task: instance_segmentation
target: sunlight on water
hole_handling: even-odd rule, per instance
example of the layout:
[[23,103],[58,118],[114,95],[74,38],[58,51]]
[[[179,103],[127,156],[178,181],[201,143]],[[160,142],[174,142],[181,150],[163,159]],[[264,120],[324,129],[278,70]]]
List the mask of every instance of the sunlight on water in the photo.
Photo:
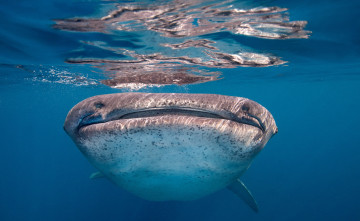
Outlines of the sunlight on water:
[[54,83],[65,84],[69,84],[77,86],[83,86],[96,85],[98,84],[96,80],[95,79],[91,79],[85,76],[78,75],[74,75],[74,74],[68,71],[64,70],[58,70],[55,68],[51,68],[47,71],[43,70],[34,71],[35,74],[36,75],[29,80],[35,81],[46,83]]

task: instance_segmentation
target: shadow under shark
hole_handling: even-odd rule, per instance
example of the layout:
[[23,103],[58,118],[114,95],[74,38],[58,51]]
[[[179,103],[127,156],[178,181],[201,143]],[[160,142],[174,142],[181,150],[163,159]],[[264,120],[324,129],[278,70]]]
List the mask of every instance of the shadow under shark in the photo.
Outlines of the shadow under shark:
[[255,211],[259,211],[256,202],[248,190],[239,178],[248,168],[254,158],[261,150],[272,136],[277,133],[277,127],[271,113],[258,103],[245,98],[209,94],[119,93],[91,97],[79,103],[71,109],[65,121],[64,128],[67,133],[86,157],[100,172],[94,173],[91,178],[105,177],[117,185],[134,194],[145,199],[155,201],[178,200],[184,201],[197,199],[227,187],[245,201]]

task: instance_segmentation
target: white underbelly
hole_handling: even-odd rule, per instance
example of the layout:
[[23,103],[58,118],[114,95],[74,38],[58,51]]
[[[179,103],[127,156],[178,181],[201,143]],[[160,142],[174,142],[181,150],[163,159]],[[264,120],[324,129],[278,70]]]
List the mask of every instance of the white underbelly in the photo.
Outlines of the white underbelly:
[[139,128],[102,133],[97,136],[93,136],[84,142],[83,146],[92,146],[87,149],[85,154],[92,163],[96,167],[110,180],[132,193],[146,199],[159,201],[166,200],[190,200],[202,197],[225,187],[236,180],[248,167],[252,158],[253,143],[246,142],[258,131],[252,131],[254,127],[245,128],[244,137],[236,137],[232,130],[220,131],[217,124],[213,127],[207,125],[203,127],[198,125],[155,125],[144,128]]

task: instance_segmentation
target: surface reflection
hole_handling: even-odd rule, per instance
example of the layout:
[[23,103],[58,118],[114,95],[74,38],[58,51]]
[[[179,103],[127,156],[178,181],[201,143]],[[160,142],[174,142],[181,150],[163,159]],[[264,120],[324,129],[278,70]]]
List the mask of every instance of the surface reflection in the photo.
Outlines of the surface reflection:
[[217,80],[219,78],[216,76],[202,76],[189,73],[185,72],[179,72],[181,71],[173,73],[169,72],[156,72],[136,73],[132,73],[122,74],[106,80],[103,80],[100,82],[114,88],[126,88],[134,90],[140,89],[146,87],[158,87],[166,85],[170,85],[174,84],[177,85],[181,85],[201,83]]
[[[207,76],[202,75],[203,67],[212,68],[265,67],[287,63],[276,56],[268,53],[262,53],[255,49],[246,47],[240,48],[234,48],[232,43],[223,38],[217,41],[207,39],[205,35],[220,32],[230,32],[234,35],[242,35],[266,39],[279,39],[308,38],[311,32],[304,30],[307,21],[289,21],[288,13],[286,8],[272,7],[259,7],[247,9],[240,9],[233,6],[231,0],[218,3],[199,1],[191,1],[175,0],[170,2],[156,2],[151,4],[139,3],[114,4],[112,9],[105,16],[98,18],[80,18],[56,19],[53,27],[60,30],[83,32],[99,32],[115,37],[124,33],[139,33],[140,37],[145,44],[145,49],[140,47],[134,51],[113,46],[110,42],[82,42],[105,50],[115,52],[119,57],[103,58],[68,58],[67,63],[89,63],[104,70],[108,78],[112,75],[113,79],[101,81],[105,84],[114,87],[123,88],[132,83],[132,88],[141,88],[145,85],[158,85],[198,83],[217,80],[220,73],[208,73]],[[192,69],[192,72],[186,71],[179,71],[181,67]],[[133,87],[137,83],[142,86]]]

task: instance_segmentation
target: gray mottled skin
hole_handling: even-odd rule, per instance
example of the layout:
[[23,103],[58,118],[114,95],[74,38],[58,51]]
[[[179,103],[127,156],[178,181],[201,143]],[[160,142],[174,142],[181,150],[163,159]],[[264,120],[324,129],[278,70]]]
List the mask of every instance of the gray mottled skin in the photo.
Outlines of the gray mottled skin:
[[167,200],[189,200],[199,198],[223,188],[236,181],[249,166],[254,157],[277,131],[275,122],[271,114],[263,107],[257,103],[245,98],[206,94],[164,94],[142,93],[121,93],[91,97],[77,104],[69,113],[65,122],[64,129],[73,140],[81,151],[95,167],[111,181],[129,191],[145,199],[158,201]]

